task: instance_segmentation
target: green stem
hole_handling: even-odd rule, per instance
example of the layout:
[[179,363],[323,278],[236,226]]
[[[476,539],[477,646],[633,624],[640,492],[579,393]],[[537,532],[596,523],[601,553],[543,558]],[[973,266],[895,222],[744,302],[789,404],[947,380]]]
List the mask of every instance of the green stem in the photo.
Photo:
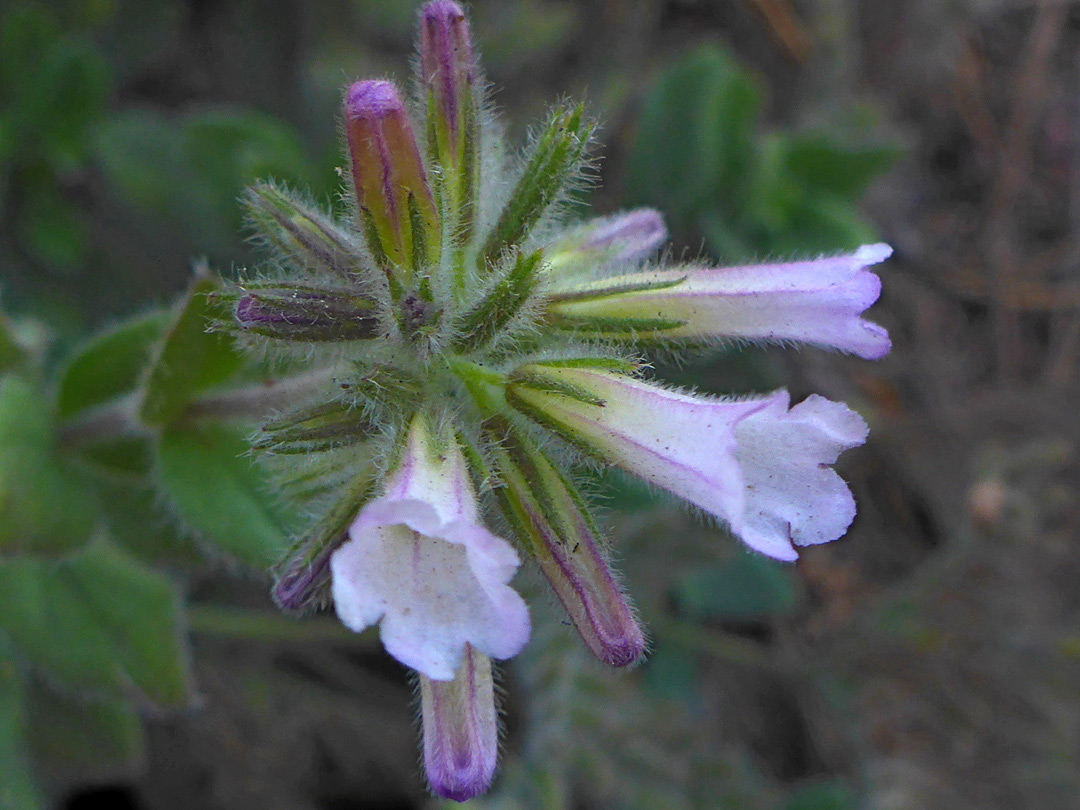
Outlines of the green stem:
[[[256,421],[266,418],[275,411],[306,400],[313,391],[326,386],[334,377],[333,369],[319,369],[309,373],[272,380],[247,387],[215,392],[194,398],[187,406],[179,420],[184,422],[225,421]],[[135,391],[105,403],[84,413],[62,425],[58,434],[61,447],[72,448],[112,438],[146,435],[149,431],[141,422],[138,415],[142,400],[141,391]]]
[[657,637],[686,649],[730,662],[760,669],[774,670],[780,668],[778,663],[761,645],[743,638],[729,634],[706,629],[691,623],[671,618],[667,618],[653,622]]
[[187,607],[187,618],[190,631],[197,636],[222,639],[236,639],[274,643],[317,642],[340,643],[374,648],[380,645],[375,632],[358,634],[348,630],[334,618],[318,618],[299,620],[277,613],[264,612],[228,606],[198,604]]

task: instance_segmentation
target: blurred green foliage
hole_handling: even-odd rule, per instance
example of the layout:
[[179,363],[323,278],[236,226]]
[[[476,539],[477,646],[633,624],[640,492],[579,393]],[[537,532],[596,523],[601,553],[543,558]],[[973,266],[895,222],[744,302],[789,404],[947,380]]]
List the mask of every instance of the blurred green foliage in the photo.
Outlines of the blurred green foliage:
[[858,213],[857,202],[869,183],[891,165],[900,154],[896,148],[883,145],[849,145],[826,133],[759,132],[763,94],[752,77],[730,54],[711,44],[690,52],[666,70],[646,95],[626,171],[626,195],[628,203],[655,206],[666,212],[674,229],[684,235],[694,232],[704,235],[709,253],[722,260],[733,262],[771,256],[803,255],[854,248],[875,239],[873,230]]

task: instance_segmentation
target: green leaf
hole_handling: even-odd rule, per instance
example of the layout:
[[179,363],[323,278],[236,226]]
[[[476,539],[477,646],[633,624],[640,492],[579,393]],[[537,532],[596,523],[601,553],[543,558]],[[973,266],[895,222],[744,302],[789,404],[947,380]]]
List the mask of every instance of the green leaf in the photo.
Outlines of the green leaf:
[[24,735],[25,723],[25,689],[23,679],[10,652],[0,638],[0,808],[7,810],[39,810],[45,805],[34,782],[27,753]]
[[151,441],[143,437],[123,437],[78,448],[78,466],[88,484],[97,494],[108,530],[108,536],[117,544],[141,560],[157,565],[175,565],[189,570],[198,566],[203,558],[189,538],[183,535],[154,487],[155,452]]
[[16,368],[25,360],[25,352],[17,338],[11,323],[0,313],[0,375]]
[[657,699],[678,700],[691,703],[700,701],[699,670],[695,657],[689,653],[676,647],[661,644],[650,656],[643,668],[643,687],[646,694]]
[[632,204],[656,204],[670,214],[678,226],[685,227],[691,214],[704,206],[714,207],[722,190],[737,188],[753,157],[753,144],[761,97],[753,80],[726,52],[714,46],[706,46],[692,52],[669,68],[645,97],[636,137],[627,162],[627,196]]
[[125,110],[100,123],[94,131],[93,147],[97,160],[112,188],[135,208],[167,220],[170,227],[185,234],[199,250],[234,251],[242,221],[241,208],[236,202],[245,186],[265,177],[298,183],[311,174],[311,166],[293,129],[270,116],[240,108],[221,107],[178,115],[144,110]]
[[0,516],[0,553],[20,552],[54,554],[66,553],[86,542],[94,529],[98,508],[92,493],[68,470],[61,464],[54,451],[50,409],[42,396],[20,377],[9,376],[0,379]]
[[873,179],[890,168],[903,153],[898,147],[890,145],[844,145],[832,139],[827,135],[818,133],[793,136],[787,139],[785,167],[790,174],[808,185],[853,201],[859,198]]
[[191,401],[200,393],[220,385],[240,370],[244,364],[242,356],[234,349],[231,338],[223,332],[207,332],[214,320],[231,317],[220,304],[207,296],[220,288],[220,283],[210,276],[199,276],[194,280],[167,333],[161,350],[150,370],[141,409],[141,419],[150,426],[164,426],[177,420]]
[[17,224],[18,235],[28,251],[37,261],[49,266],[64,269],[76,268],[84,262],[89,244],[89,235],[87,227],[76,208],[71,204],[51,185],[39,184],[27,189],[27,199],[19,213]]
[[855,805],[850,792],[842,783],[831,781],[808,786],[794,792],[784,806],[784,810],[853,810]]
[[90,776],[105,771],[133,771],[141,762],[143,755],[142,719],[127,701],[107,700],[82,700],[59,692],[35,680],[30,683],[26,709],[28,742],[36,760],[46,767],[52,767],[66,774],[76,773]]
[[178,595],[172,583],[164,576],[136,562],[112,546],[99,541],[74,556],[57,562],[14,559],[0,563],[0,629],[6,634],[19,657],[44,674],[50,682],[65,688],[117,699],[137,695],[160,705],[177,707],[187,704],[189,681],[187,654],[180,636]]
[[248,444],[240,433],[218,425],[207,425],[197,429],[176,429],[164,431],[157,444],[159,484],[184,525],[196,532],[203,543],[252,568],[266,568],[278,559],[286,548],[290,524],[288,513],[271,493],[263,472],[250,458]]
[[133,391],[137,388],[153,355],[155,344],[165,330],[168,314],[160,310],[134,317],[78,347],[68,360],[59,378],[57,401],[58,416],[62,419],[67,419],[82,411]]
[[786,571],[781,564],[761,556],[740,552],[721,565],[696,570],[684,577],[676,586],[674,595],[676,604],[684,615],[700,620],[715,618],[747,619],[789,613],[796,604],[796,593]]

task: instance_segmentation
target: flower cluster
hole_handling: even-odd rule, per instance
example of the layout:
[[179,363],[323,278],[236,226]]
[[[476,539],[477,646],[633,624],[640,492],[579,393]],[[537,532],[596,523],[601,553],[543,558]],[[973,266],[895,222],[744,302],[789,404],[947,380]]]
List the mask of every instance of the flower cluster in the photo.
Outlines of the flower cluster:
[[879,296],[879,279],[867,268],[889,257],[889,247],[876,244],[833,258],[742,267],[658,266],[654,258],[667,235],[659,213],[640,209],[582,223],[567,223],[567,202],[588,177],[592,126],[581,106],[559,106],[536,132],[520,161],[503,154],[501,133],[487,105],[464,14],[452,0],[434,0],[421,11],[421,49],[415,98],[407,102],[391,81],[359,81],[343,98],[351,214],[341,222],[277,185],[257,185],[245,197],[250,219],[275,256],[264,276],[241,282],[231,291],[236,333],[257,350],[330,367],[333,381],[320,396],[263,425],[255,447],[278,462],[287,485],[310,502],[314,521],[278,567],[274,596],[285,609],[302,610],[332,598],[341,621],[357,632],[378,623],[387,652],[419,674],[426,771],[436,794],[461,800],[484,792],[493,776],[498,745],[491,661],[517,655],[530,637],[529,609],[510,583],[523,559],[534,561],[589,649],[605,663],[623,667],[642,659],[646,636],[607,562],[599,532],[572,471],[579,464],[615,465],[715,516],[751,548],[777,559],[794,560],[799,546],[830,541],[845,533],[856,511],[848,487],[830,467],[840,453],[866,440],[863,419],[842,404],[814,396],[792,407],[786,392],[727,400],[666,387],[648,379],[639,353],[652,347],[686,349],[726,340],[804,342],[877,359],[889,351],[889,336],[860,315]]

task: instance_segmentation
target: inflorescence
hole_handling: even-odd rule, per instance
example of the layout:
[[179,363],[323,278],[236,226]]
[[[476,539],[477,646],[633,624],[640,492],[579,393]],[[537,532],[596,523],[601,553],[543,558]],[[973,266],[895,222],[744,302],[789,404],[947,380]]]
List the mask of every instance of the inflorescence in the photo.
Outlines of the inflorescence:
[[646,651],[646,636],[609,565],[589,502],[572,473],[581,463],[618,467],[682,498],[722,522],[749,547],[780,560],[795,560],[796,547],[836,540],[851,524],[856,508],[847,486],[829,465],[868,435],[864,420],[844,405],[814,395],[791,408],[787,392],[728,400],[675,389],[650,380],[641,354],[651,349],[686,350],[726,340],[804,342],[876,359],[890,351],[887,333],[859,316],[879,297],[880,281],[868,268],[890,256],[887,245],[869,245],[845,256],[722,269],[698,264],[658,265],[655,258],[667,235],[659,213],[643,208],[583,222],[569,222],[567,201],[587,182],[594,126],[581,105],[559,105],[534,134],[522,160],[510,160],[488,104],[464,13],[452,0],[436,0],[423,7],[416,98],[408,102],[390,81],[359,81],[348,88],[344,99],[349,215],[339,220],[273,183],[254,186],[245,199],[251,222],[274,256],[262,276],[238,283],[229,293],[241,342],[270,355],[334,368],[322,396],[277,416],[260,430],[254,447],[277,464],[285,488],[306,501],[314,519],[276,570],[275,598],[284,609],[301,611],[333,600],[339,619],[356,632],[378,623],[386,650],[419,674],[426,772],[435,793],[461,801],[487,790],[497,761],[497,726],[491,661],[517,655],[530,638],[527,604],[509,584],[523,558],[535,561],[589,650],[610,666],[634,665]]

